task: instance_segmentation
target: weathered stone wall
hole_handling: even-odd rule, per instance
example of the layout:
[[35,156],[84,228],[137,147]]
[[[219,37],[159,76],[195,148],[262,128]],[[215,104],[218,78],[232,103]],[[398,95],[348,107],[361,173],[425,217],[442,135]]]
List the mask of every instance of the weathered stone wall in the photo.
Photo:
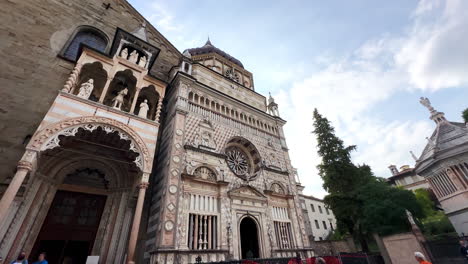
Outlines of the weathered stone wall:
[[[117,26],[130,32],[140,25],[143,19],[125,0],[109,0],[104,2],[111,4],[107,9],[102,1],[88,0],[73,1],[61,0],[52,1],[40,0],[6,0],[0,2],[2,13],[0,17],[0,50],[2,57],[0,64],[0,80],[1,84],[0,95],[2,102],[0,106],[0,154],[2,158],[0,162],[0,182],[4,182],[7,177],[11,177],[14,173],[16,165],[22,154],[28,139],[35,131],[55,97],[66,81],[74,63],[70,62],[58,57],[65,44],[78,26],[89,25],[97,28],[104,32],[109,38],[108,50]],[[149,42],[162,50],[153,67],[152,73],[158,78],[166,81],[168,72],[179,61],[180,54],[165,38],[150,25],[147,26]]]
[[312,241],[311,243],[311,247],[314,251],[316,256],[331,256],[336,255],[341,252],[354,252],[356,251],[353,245],[350,245],[348,241],[344,240],[334,241],[329,240],[325,240],[323,241]]
[[392,263],[405,264],[409,264],[414,263],[414,252],[424,252],[424,251],[417,239],[413,233],[404,233],[383,237],[382,239],[385,246],[389,254]]

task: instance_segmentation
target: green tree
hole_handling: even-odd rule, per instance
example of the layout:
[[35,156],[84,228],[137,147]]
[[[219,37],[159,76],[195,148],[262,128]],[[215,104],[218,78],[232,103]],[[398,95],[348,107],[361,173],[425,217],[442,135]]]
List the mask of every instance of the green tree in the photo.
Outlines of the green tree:
[[413,192],[407,190],[391,187],[383,178],[376,178],[359,188],[358,199],[363,201],[363,220],[363,225],[368,232],[376,232],[381,235],[385,235],[407,231],[410,226],[407,220],[406,210],[408,210],[412,213],[414,217],[419,218],[423,217],[424,213]]
[[355,150],[355,146],[345,146],[342,140],[335,135],[335,131],[328,120],[320,115],[316,109],[314,111],[314,132],[317,137],[318,154],[322,157],[322,162],[318,166],[319,174],[323,180],[323,187],[329,194],[324,198],[324,202],[333,210],[337,220],[338,228],[345,230],[359,240],[363,249],[367,251],[367,243],[360,216],[362,215],[362,203],[357,198],[356,190],[372,176],[369,174],[370,170],[367,166],[359,167],[355,166],[351,160],[351,152]]
[[462,116],[464,120],[465,124],[466,123],[468,122],[468,108],[466,109],[462,112]]
[[360,243],[363,250],[368,251],[367,240],[371,233],[376,232],[382,234],[387,234],[407,229],[409,226],[407,222],[405,209],[409,210],[417,217],[423,214],[413,192],[392,188],[381,179],[374,176],[369,165],[354,165],[351,159],[351,152],[357,147],[353,146],[345,146],[342,140],[335,135],[334,129],[328,120],[314,109],[314,132],[317,137],[318,154],[322,157],[322,161],[318,166],[319,174],[323,180],[323,187],[329,194],[324,198],[325,204],[332,209],[336,217],[339,229],[353,235]]
[[455,232],[454,228],[446,215],[441,211],[436,208],[435,202],[431,199],[431,195],[428,190],[424,189],[416,189],[414,192],[418,203],[424,212],[425,217],[421,219],[422,229],[426,236],[431,237]]

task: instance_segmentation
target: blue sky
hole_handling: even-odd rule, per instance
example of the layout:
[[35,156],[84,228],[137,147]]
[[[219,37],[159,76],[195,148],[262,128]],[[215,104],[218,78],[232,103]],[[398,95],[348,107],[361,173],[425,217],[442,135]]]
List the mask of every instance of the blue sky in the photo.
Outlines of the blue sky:
[[468,9],[468,1],[458,0],[404,0],[382,1],[369,0],[245,1],[182,1],[178,0],[164,1],[130,0],[131,4],[149,20],[179,50],[202,46],[209,35],[213,44],[240,60],[248,70],[253,73],[256,91],[266,95],[271,92],[279,104],[281,116],[288,121],[285,131],[293,165],[298,168],[300,180],[306,186],[305,193],[321,197],[325,194],[315,166],[321,161],[316,152],[312,123],[312,112],[315,107],[333,122],[339,137],[344,139],[346,144],[354,144],[359,147],[353,156],[355,162],[369,164],[377,176],[389,177],[388,165],[414,165],[409,149],[419,155],[425,143],[425,137],[430,135],[435,127],[426,109],[419,104],[419,96],[428,97],[437,110],[445,112],[450,121],[461,121],[460,112],[468,106],[468,18],[465,14]]

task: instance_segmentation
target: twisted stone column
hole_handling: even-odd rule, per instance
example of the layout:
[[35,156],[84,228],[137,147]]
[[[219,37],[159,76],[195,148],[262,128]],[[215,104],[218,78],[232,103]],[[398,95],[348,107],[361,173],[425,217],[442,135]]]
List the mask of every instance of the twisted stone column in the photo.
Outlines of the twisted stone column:
[[162,108],[162,105],[163,99],[161,95],[158,101],[157,109],[155,117],[155,120],[154,121],[158,122],[161,120],[159,120]]
[[76,84],[77,79],[80,73],[82,65],[80,64],[76,64],[65,84],[61,91],[69,93],[72,93],[74,88]]
[[[144,181],[143,181],[138,185],[139,191],[138,198],[133,220],[128,246],[127,260],[127,264],[134,264],[134,257],[137,240],[138,236],[142,213],[143,206],[146,190],[148,187],[148,182]],[[148,178],[144,175],[144,179]],[[146,174],[148,173],[143,173]]]

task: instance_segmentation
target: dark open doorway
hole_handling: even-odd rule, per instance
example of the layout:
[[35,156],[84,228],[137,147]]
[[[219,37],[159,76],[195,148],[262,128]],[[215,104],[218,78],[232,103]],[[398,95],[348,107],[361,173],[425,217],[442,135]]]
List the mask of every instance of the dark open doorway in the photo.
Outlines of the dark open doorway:
[[241,221],[240,226],[241,250],[241,255],[242,259],[251,258],[260,258],[259,252],[258,233],[257,226],[254,220],[250,217],[246,217]]
[[30,255],[35,261],[40,252],[46,252],[49,264],[70,263],[77,264],[86,263],[87,256],[90,255],[99,225],[106,199],[106,196],[65,191],[58,191],[55,196],[46,218]]

